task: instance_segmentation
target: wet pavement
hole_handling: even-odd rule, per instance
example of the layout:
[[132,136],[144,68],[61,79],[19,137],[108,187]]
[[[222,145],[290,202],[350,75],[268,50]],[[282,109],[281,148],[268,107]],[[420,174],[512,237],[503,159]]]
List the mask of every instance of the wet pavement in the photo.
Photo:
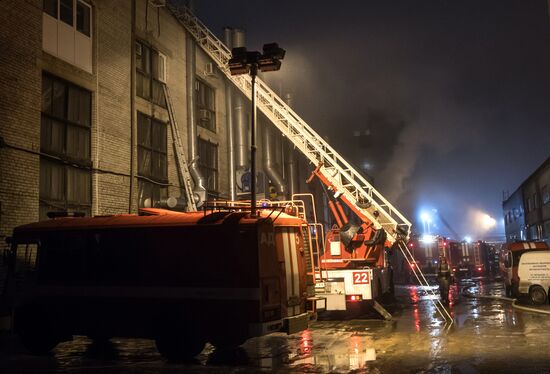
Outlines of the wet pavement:
[[100,346],[83,337],[62,344],[49,356],[36,357],[25,354],[14,339],[4,338],[0,347],[0,372],[63,372],[150,373],[164,372],[207,373],[247,373],[266,372],[289,373],[485,373],[550,373],[550,316],[530,313],[515,309],[506,301],[465,297],[462,292],[466,286],[474,294],[504,296],[504,290],[501,283],[480,278],[463,280],[451,288],[452,300],[449,310],[454,319],[453,325],[446,324],[439,318],[426,290],[416,286],[396,286],[396,300],[387,306],[394,316],[392,321],[358,318],[342,321],[324,320],[311,323],[308,330],[295,335],[277,334],[249,340],[236,352],[217,352],[208,344],[193,364],[171,364],[164,361],[157,352],[153,340],[114,339],[107,345]]

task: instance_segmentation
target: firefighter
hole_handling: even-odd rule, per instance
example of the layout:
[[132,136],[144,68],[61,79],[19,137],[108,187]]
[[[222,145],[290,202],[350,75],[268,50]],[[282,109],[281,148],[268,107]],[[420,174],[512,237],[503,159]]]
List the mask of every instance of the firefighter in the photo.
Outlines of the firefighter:
[[449,302],[449,292],[451,276],[450,268],[445,257],[440,257],[438,269],[437,278],[439,286],[441,301],[446,304]]

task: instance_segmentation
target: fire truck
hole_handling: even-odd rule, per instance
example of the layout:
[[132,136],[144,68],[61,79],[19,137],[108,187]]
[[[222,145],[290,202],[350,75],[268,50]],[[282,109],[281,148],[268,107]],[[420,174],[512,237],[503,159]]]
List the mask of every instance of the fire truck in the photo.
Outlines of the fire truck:
[[[377,210],[371,210],[372,214],[366,215],[365,210],[372,207],[367,201],[352,202],[342,193],[337,184],[331,182],[321,170],[321,164],[313,172],[307,182],[311,183],[316,179],[321,183],[328,199],[328,207],[336,223],[327,233],[323,248],[320,252],[315,274],[316,280],[316,296],[320,299],[316,304],[327,311],[346,311],[360,309],[365,305],[372,305],[373,301],[384,294],[393,292],[393,276],[388,257],[389,252],[395,240],[391,240],[386,230],[376,221],[380,214]],[[389,231],[393,235],[408,236],[408,226],[405,232],[399,233]],[[379,304],[375,304],[375,308],[383,315],[388,316],[381,308]]]
[[430,275],[435,275],[438,265],[439,258],[443,256],[449,261],[450,258],[449,253],[449,242],[446,238],[439,236],[425,235],[421,237],[413,235],[407,244],[416,261],[413,265],[419,268],[424,272]]
[[37,354],[46,353],[63,341],[70,340],[73,335],[86,335],[94,339],[108,339],[114,336],[150,338],[155,339],[158,350],[170,360],[196,356],[208,341],[217,347],[237,346],[249,338],[279,331],[294,333],[307,328],[306,298],[307,294],[303,228],[303,220],[280,211],[264,210],[252,218],[249,211],[218,208],[202,212],[182,213],[158,209],[144,209],[141,215],[122,215],[86,217],[61,217],[17,227],[11,239],[7,296],[14,315],[14,329],[30,352]]
[[[362,225],[352,224],[345,214],[344,208],[338,200],[328,202],[337,224],[325,233],[325,227],[317,221],[315,210],[315,197],[311,194],[302,193],[293,195],[290,201],[274,201],[264,200],[259,203],[264,206],[283,208],[288,214],[300,217],[304,223],[302,228],[305,244],[308,299],[309,310],[313,313],[317,312],[350,311],[362,311],[373,306],[373,301],[386,293],[393,292],[392,270],[388,260],[388,250],[390,246],[387,242],[385,233],[382,229],[377,235],[365,219]],[[385,317],[389,316],[378,303],[374,308]]]
[[[414,261],[405,243],[410,233],[411,223],[357,170],[334,149],[259,77],[252,78],[247,74],[232,75],[228,63],[232,58],[231,51],[186,8],[180,8],[169,5],[173,13],[180,22],[226,78],[231,81],[240,92],[255,103],[257,107],[276,128],[304,157],[315,169],[313,176],[319,179],[330,197],[329,205],[337,223],[336,229],[327,233],[330,249],[323,253],[318,266],[324,266],[325,277],[321,278],[319,270],[315,276],[317,293],[326,295],[327,308],[342,309],[347,305],[346,300],[354,302],[375,297],[390,288],[390,270],[386,263],[386,248],[394,246],[400,248],[409,263]],[[421,274],[418,278],[421,284],[429,285]],[[347,218],[348,214],[356,221]]]
[[490,246],[487,242],[481,241],[470,242],[464,241],[449,241],[449,247],[448,260],[451,265],[452,271],[455,277],[458,278],[465,276],[482,276],[487,274],[489,267],[489,258]]

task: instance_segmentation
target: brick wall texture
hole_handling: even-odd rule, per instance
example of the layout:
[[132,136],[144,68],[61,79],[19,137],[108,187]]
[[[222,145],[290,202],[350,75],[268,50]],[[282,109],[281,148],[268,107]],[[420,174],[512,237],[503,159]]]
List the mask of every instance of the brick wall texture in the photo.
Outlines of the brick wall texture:
[[[14,227],[39,220],[39,204],[41,89],[42,72],[46,72],[82,87],[92,92],[91,158],[92,162],[92,214],[98,215],[138,212],[137,177],[132,192],[132,207],[129,206],[131,164],[137,176],[137,147],[131,159],[131,132],[132,126],[131,101],[132,19],[132,0],[94,0],[92,10],[93,74],[86,72],[42,50],[42,0],[1,0],[0,5],[0,39],[4,48],[0,58],[0,135],[7,145],[0,148],[0,252],[6,248],[5,237],[10,236]],[[156,8],[150,7],[146,10],[147,1],[136,0],[136,39],[145,42],[167,57],[167,81],[183,146],[187,150],[186,31],[167,9],[161,8],[159,21]],[[201,77],[216,89],[218,132],[200,133],[210,140],[220,145],[219,156],[224,160],[219,162],[220,187],[224,191],[228,190],[227,164],[224,159],[227,152],[224,87],[226,83],[219,71],[215,77]],[[169,196],[179,196],[181,192],[170,130],[168,126],[168,172]],[[167,110],[135,96],[135,110],[168,122]],[[197,74],[202,73],[208,59],[197,47]],[[0,283],[4,275],[4,267],[0,266]]]

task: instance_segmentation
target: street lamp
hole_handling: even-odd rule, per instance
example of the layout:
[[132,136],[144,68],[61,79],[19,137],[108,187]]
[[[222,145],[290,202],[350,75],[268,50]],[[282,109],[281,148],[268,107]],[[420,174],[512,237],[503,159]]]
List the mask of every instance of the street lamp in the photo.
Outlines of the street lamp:
[[256,216],[256,117],[257,113],[256,102],[256,77],[259,70],[264,72],[280,70],[281,62],[285,55],[285,50],[279,47],[277,43],[271,43],[263,45],[263,53],[256,51],[247,51],[245,47],[232,48],[232,57],[229,61],[228,64],[231,75],[237,75],[248,74],[251,76],[252,92],[251,140],[251,184],[250,188],[251,194],[251,215]]

